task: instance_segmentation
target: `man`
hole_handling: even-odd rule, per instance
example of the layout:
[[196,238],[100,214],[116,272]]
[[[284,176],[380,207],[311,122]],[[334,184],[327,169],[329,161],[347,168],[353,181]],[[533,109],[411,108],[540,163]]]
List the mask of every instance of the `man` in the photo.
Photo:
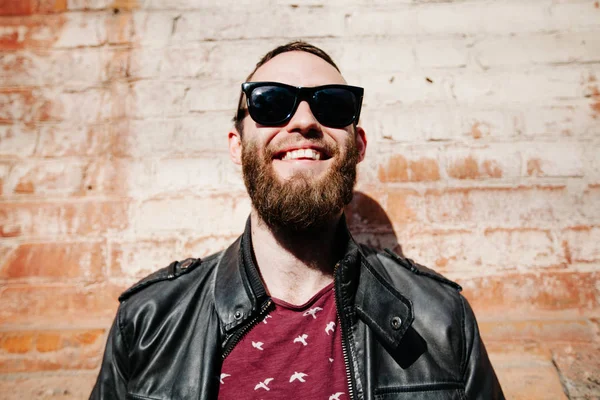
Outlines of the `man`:
[[503,395],[479,335],[475,318],[458,285],[433,272],[391,252],[378,252],[354,242],[347,229],[342,209],[351,201],[357,163],[364,159],[367,142],[364,130],[358,126],[363,89],[347,85],[335,64],[325,52],[304,42],[294,42],[268,52],[243,85],[233,130],[228,134],[231,159],[242,166],[244,179],[253,207],[243,235],[226,250],[201,260],[190,259],[172,264],[141,281],[120,297],[120,307],[110,332],[100,373],[90,398],[97,399],[241,399],[254,398],[347,399],[502,399]]

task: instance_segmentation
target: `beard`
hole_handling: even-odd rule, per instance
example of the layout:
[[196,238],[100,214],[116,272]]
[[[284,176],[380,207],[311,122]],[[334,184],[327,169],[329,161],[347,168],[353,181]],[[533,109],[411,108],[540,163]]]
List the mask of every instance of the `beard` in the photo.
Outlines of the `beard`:
[[242,156],[242,166],[244,181],[253,205],[259,216],[270,228],[279,231],[304,232],[317,230],[326,225],[352,200],[353,190],[356,180],[356,167],[359,157],[355,136],[352,131],[348,136],[345,154],[341,154],[339,149],[320,141],[311,141],[322,147],[334,158],[334,162],[323,177],[316,178],[305,172],[299,171],[283,182],[275,175],[272,164],[275,151],[266,148],[262,156],[255,142],[249,141],[243,143]]

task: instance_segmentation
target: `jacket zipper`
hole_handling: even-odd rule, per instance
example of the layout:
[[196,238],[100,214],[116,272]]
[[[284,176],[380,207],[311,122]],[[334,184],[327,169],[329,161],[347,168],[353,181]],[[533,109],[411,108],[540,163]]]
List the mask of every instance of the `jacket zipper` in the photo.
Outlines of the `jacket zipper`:
[[272,299],[268,299],[262,306],[259,312],[250,322],[240,329],[229,338],[225,347],[225,350],[222,355],[223,360],[230,354],[233,349],[239,342],[260,320],[261,316],[266,316],[271,310],[273,303]]
[[[336,284],[334,284],[334,295],[336,307],[341,326],[341,337],[342,351],[344,359],[346,374],[347,381],[349,392],[349,398],[354,400],[354,382],[353,375],[351,369],[350,363],[351,361],[348,352],[347,338],[344,333],[350,328],[345,326],[345,321],[343,315],[341,311],[340,304],[338,300],[338,293],[336,289]],[[339,266],[339,263],[336,263],[334,270],[334,280],[337,284],[337,270]]]

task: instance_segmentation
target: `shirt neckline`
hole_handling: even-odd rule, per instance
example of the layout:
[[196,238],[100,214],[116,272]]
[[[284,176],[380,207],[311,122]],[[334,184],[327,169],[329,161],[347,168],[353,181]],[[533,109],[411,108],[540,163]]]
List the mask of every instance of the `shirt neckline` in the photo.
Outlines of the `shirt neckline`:
[[296,305],[292,304],[280,299],[272,298],[273,302],[277,305],[289,310],[296,311],[302,311],[308,308],[314,304],[318,300],[323,297],[326,293],[332,290],[334,286],[334,282],[333,281],[319,291],[311,298],[305,303],[300,305]]

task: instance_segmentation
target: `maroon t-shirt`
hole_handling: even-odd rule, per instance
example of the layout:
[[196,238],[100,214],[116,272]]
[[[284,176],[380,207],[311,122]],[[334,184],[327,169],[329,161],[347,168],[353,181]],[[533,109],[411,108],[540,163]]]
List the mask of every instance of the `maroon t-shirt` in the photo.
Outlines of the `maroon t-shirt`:
[[341,332],[337,316],[333,283],[323,289],[304,305],[296,306],[274,298],[275,309],[253,328],[235,347],[224,361],[221,372],[219,399],[282,399],[287,397],[297,399],[308,399],[343,400],[349,398],[341,341]]

